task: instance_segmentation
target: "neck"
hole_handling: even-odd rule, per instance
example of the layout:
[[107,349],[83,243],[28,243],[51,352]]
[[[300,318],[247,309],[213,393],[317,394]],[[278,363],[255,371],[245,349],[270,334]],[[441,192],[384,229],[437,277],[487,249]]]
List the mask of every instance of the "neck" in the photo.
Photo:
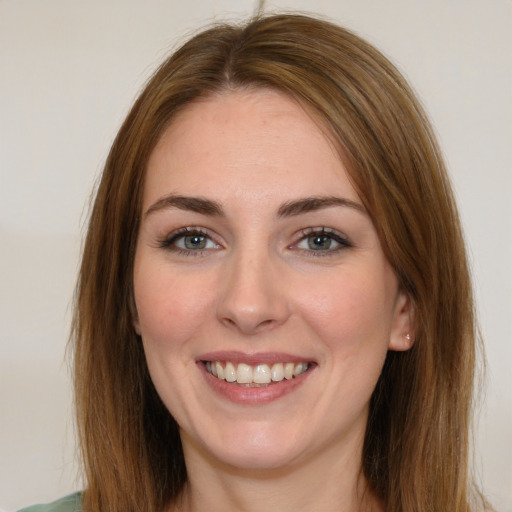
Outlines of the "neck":
[[213,459],[196,444],[189,439],[184,444],[189,480],[180,500],[176,505],[175,512],[188,512],[237,510],[241,512],[253,512],[265,510],[278,510],[282,512],[309,512],[314,509],[324,512],[382,512],[384,509],[369,488],[362,472],[361,458],[362,454],[362,441],[350,452],[341,452],[332,446],[311,460],[305,460],[276,469],[254,470],[242,469],[222,464]]

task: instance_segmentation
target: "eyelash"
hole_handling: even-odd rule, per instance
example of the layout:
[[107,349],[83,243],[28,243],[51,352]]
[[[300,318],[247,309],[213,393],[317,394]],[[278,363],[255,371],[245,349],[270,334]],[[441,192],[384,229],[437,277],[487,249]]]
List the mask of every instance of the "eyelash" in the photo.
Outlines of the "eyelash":
[[[296,250],[304,251],[314,257],[327,257],[332,256],[345,249],[353,246],[345,236],[333,230],[323,227],[321,228],[308,228],[301,231],[301,236],[300,240],[291,246]],[[333,249],[329,248],[324,250],[319,250],[307,249],[298,247],[300,243],[315,237],[324,237],[335,242],[339,245]]]
[[180,255],[189,256],[204,256],[208,249],[187,249],[176,246],[177,241],[183,238],[196,236],[199,237],[204,237],[207,241],[211,241],[217,245],[219,245],[212,238],[208,232],[200,228],[192,227],[185,227],[172,233],[158,243],[160,248],[172,251]]
[[[353,247],[349,240],[344,236],[333,230],[324,227],[320,228],[308,228],[301,231],[301,238],[290,246],[291,250],[296,250],[304,252],[313,257],[329,257],[347,248]],[[212,248],[187,249],[179,247],[175,244],[181,239],[194,236],[206,238],[206,243],[211,242],[220,247],[220,244],[214,241],[209,233],[203,229],[194,227],[185,227],[174,232],[158,242],[158,247],[172,251],[180,255],[187,256],[203,256]],[[338,246],[332,249],[318,250],[302,248],[298,246],[303,242],[314,237],[325,238],[338,244]]]

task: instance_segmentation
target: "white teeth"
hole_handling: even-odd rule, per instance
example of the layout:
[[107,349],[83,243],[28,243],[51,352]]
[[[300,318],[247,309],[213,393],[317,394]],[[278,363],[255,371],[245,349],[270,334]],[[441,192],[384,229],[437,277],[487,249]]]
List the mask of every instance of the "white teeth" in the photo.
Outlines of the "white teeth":
[[272,381],[277,382],[281,382],[284,378],[284,367],[282,363],[277,363],[272,366],[271,373],[271,377]]
[[250,384],[253,380],[253,372],[252,367],[248,365],[243,363],[240,363],[237,368],[237,382],[241,384]]
[[237,373],[234,366],[231,362],[227,362],[224,371],[225,380],[228,382],[233,382],[237,381]]
[[299,376],[307,371],[309,364],[305,362],[297,363],[274,363],[271,368],[268,364],[260,364],[253,366],[244,363],[240,363],[236,366],[233,362],[208,361],[205,366],[207,371],[216,377],[231,383],[246,384],[269,384],[272,382],[280,382],[284,379],[289,380]]
[[290,380],[293,378],[294,374],[294,369],[295,365],[292,363],[286,363],[286,365],[284,367],[284,375],[285,379]]
[[225,379],[224,370],[220,362],[215,362],[215,367],[218,379]]
[[253,383],[266,384],[271,382],[271,374],[270,367],[266,364],[262,364],[255,367],[253,374]]

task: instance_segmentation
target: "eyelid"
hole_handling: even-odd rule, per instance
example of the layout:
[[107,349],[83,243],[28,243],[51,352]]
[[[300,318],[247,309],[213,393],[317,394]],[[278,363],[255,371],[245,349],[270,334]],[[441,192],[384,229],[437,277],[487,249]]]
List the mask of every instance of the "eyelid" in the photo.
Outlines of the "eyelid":
[[[204,255],[209,252],[223,248],[223,244],[219,242],[217,235],[204,227],[186,226],[174,230],[165,236],[157,240],[157,247],[179,254],[199,256]],[[298,232],[293,243],[288,246],[289,249],[303,252],[312,256],[331,256],[345,249],[353,246],[348,237],[343,233],[332,228],[328,228],[323,227],[310,227],[302,229]],[[324,236],[329,238],[337,244],[336,247],[323,250],[316,250],[309,248],[298,247],[300,243],[313,236]],[[190,249],[178,246],[176,242],[185,237],[194,235],[203,236],[213,243],[216,247],[210,247]]]
[[[301,230],[299,233],[299,237],[297,241],[293,243],[290,247],[292,249],[303,251],[314,256],[329,256],[350,247],[353,247],[353,245],[347,236],[339,231],[331,228],[321,227],[310,227]],[[298,247],[299,244],[308,238],[314,236],[325,236],[330,238],[338,244],[338,246],[332,249],[314,251],[316,250]]]
[[[212,235],[210,231],[202,227],[191,226],[187,226],[174,230],[163,238],[158,240],[158,247],[182,254],[191,254],[198,255],[205,252],[218,249],[223,245],[219,243],[215,236]],[[176,243],[179,239],[189,236],[193,236],[195,235],[202,236],[213,242],[216,246],[215,248],[189,249],[177,246]]]

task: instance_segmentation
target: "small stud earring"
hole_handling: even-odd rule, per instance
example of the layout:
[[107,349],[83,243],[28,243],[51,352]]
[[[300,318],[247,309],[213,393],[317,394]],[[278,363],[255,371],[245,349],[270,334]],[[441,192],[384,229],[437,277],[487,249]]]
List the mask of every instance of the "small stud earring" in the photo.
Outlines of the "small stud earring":
[[404,335],[405,339],[408,341],[412,340],[411,339],[411,337],[409,333],[408,333]]

